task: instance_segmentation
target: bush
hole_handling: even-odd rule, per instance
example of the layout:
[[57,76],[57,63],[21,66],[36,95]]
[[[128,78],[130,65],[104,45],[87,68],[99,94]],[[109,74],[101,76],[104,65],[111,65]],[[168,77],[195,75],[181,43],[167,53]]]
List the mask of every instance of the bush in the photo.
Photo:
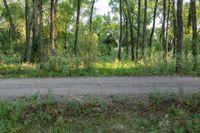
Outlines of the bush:
[[51,72],[61,73],[62,72],[67,71],[68,67],[68,61],[66,60],[67,59],[61,56],[53,56],[49,58],[45,65],[47,70]]
[[0,55],[0,58],[1,64],[17,64],[21,63],[21,57],[18,55],[14,55],[10,56],[6,55],[2,54],[4,55]]

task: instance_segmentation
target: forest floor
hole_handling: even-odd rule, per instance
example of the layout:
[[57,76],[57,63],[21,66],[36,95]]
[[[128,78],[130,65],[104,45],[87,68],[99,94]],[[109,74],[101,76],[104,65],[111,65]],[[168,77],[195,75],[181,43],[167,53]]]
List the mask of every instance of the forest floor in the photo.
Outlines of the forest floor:
[[0,97],[16,97],[31,96],[37,93],[44,95],[52,94],[52,95],[61,97],[66,96],[76,97],[91,96],[97,96],[104,97],[117,95],[120,96],[141,96],[159,92],[160,93],[174,93],[184,92],[185,94],[196,93],[200,91],[200,78],[186,77],[162,77],[156,76],[158,77],[80,77],[58,78],[40,78],[18,79],[13,78],[11,79],[0,79]]

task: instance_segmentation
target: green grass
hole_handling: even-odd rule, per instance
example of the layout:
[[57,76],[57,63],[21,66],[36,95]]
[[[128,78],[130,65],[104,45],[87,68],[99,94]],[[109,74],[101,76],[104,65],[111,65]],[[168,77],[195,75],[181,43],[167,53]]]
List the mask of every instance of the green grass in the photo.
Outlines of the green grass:
[[[115,58],[105,58],[101,57],[94,62],[89,66],[80,58],[72,58],[61,56],[51,57],[45,62],[41,65],[37,64],[20,64],[20,58],[14,57],[9,57],[3,56],[1,60],[0,67],[0,78],[15,77],[19,77],[23,78],[30,77],[54,77],[77,76],[172,76],[176,75],[175,68],[175,61],[172,57],[168,57],[168,62],[166,63],[162,62],[161,54],[157,53],[151,58],[146,58],[137,62],[127,61],[122,61],[112,60]],[[193,71],[192,58],[193,57],[189,56],[183,59],[182,64],[183,71],[181,75],[194,76],[200,76],[200,67],[197,70]]]
[[38,95],[27,98],[23,98],[12,101],[0,101],[0,133],[40,133],[44,132],[55,133],[75,133],[79,132],[84,133],[122,133],[149,132],[156,133],[165,132],[183,133],[187,132],[194,133],[200,132],[200,93],[189,96],[184,96],[180,94],[151,94],[148,98],[136,99],[138,98],[133,98],[117,100],[117,97],[112,97],[112,101],[108,102],[101,102],[97,100],[91,100],[83,102],[79,102],[71,100],[61,100],[64,102],[60,102],[48,97],[42,98]]

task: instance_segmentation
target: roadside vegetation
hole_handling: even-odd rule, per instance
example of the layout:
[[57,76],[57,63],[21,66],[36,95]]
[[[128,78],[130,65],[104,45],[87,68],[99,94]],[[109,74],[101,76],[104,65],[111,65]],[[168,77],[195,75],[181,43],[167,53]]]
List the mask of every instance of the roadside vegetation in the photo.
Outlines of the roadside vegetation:
[[189,56],[183,61],[182,66],[183,70],[181,74],[177,74],[175,68],[175,60],[172,56],[168,58],[168,63],[165,63],[160,59],[161,53],[154,54],[154,58],[148,58],[137,62],[127,61],[120,61],[116,60],[113,56],[100,57],[100,59],[91,64],[89,68],[86,66],[84,61],[82,61],[78,58],[69,58],[67,59],[63,56],[57,56],[48,60],[42,64],[33,64],[21,63],[21,57],[15,56],[9,57],[5,55],[1,56],[0,71],[0,78],[19,77],[17,78],[40,77],[54,77],[77,76],[160,76],[164,75],[169,76],[181,75],[190,76],[200,76],[200,69],[193,70],[193,68],[191,56]]
[[178,133],[182,133],[186,132],[195,133],[200,132],[200,94],[194,94],[190,96],[186,96],[182,94],[164,94],[154,93],[147,97],[142,98],[129,98],[123,99],[116,96],[112,96],[109,101],[89,100],[82,101],[62,98],[62,102],[56,100],[50,96],[42,97],[36,95],[29,98],[19,98],[14,101],[8,100],[0,100],[0,132],[3,133],[38,133],[42,132],[55,133],[73,133],[77,132],[88,133],[98,132],[107,133],[122,133],[127,132],[131,133],[138,132],[151,132],[158,133],[162,132],[171,133],[171,132]]

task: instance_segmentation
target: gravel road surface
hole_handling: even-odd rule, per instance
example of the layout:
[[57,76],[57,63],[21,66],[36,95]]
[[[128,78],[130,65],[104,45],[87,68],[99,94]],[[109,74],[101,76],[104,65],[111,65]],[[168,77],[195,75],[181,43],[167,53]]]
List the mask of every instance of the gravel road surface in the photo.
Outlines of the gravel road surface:
[[160,92],[164,93],[169,92],[180,92],[180,90],[188,94],[193,93],[200,92],[200,78],[184,77],[76,77],[70,78],[41,78],[19,79],[0,79],[0,97],[13,97],[30,96],[35,94],[39,92],[41,94],[47,94],[51,93],[51,94],[59,96],[72,95],[76,96],[91,95],[101,95],[105,96],[110,95],[145,95],[154,92]]

